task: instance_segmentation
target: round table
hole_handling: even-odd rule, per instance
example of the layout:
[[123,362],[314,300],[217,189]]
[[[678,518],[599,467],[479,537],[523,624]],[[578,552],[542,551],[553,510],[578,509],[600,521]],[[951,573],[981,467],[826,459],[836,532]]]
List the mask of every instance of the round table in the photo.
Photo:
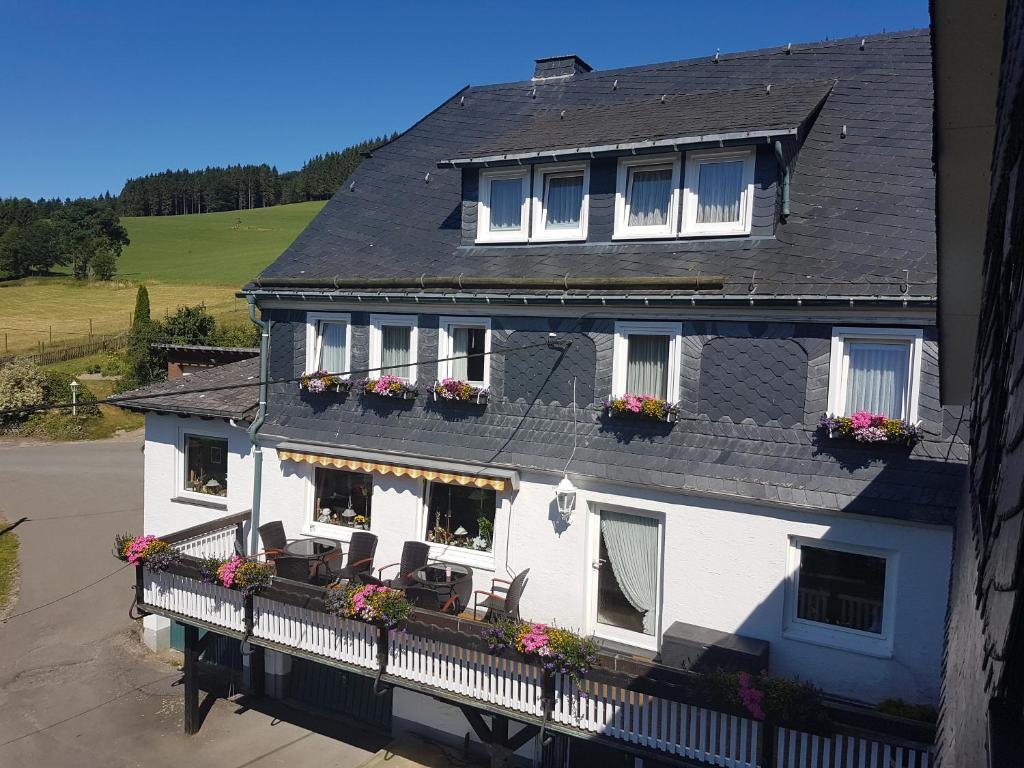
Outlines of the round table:
[[412,581],[426,588],[434,590],[441,594],[446,595],[446,599],[451,598],[466,578],[471,578],[472,568],[455,563],[435,562],[413,571],[409,576]]
[[302,538],[288,542],[283,549],[284,555],[310,559],[322,559],[340,549],[341,543],[335,540],[323,538]]

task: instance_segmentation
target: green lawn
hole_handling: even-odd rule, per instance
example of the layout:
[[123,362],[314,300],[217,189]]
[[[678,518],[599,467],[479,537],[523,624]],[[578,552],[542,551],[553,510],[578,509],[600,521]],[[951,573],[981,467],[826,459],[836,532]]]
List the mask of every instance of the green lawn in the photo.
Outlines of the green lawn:
[[[10,591],[14,582],[17,565],[18,538],[12,531],[0,534],[0,616],[4,615],[3,611],[10,598]],[[7,528],[10,523],[0,514],[0,532]]]
[[119,260],[118,277],[135,282],[154,281],[171,284],[223,285],[240,288],[280,255],[324,205],[324,200],[251,210],[182,216],[130,217],[121,218],[131,241]]

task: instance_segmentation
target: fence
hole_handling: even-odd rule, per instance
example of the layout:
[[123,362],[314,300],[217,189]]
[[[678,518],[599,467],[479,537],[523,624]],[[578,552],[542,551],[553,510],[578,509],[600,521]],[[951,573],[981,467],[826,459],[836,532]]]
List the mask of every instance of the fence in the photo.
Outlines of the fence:
[[0,365],[19,359],[26,360],[37,365],[48,365],[75,359],[105,351],[116,351],[127,347],[129,336],[125,333],[93,338],[89,341],[71,345],[63,345],[58,348],[45,349],[45,345],[40,342],[40,352],[29,354],[21,354],[0,356]]

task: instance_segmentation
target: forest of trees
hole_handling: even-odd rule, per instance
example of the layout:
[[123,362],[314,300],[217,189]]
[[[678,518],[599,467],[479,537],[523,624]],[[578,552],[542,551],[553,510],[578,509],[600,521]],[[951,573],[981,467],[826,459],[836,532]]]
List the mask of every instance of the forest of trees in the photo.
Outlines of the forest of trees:
[[363,153],[372,150],[390,138],[381,136],[338,151],[315,156],[305,163],[301,169],[282,173],[268,164],[210,167],[200,170],[171,170],[127,180],[117,200],[118,211],[125,216],[177,215],[249,209],[289,203],[326,199],[333,195],[363,159]]

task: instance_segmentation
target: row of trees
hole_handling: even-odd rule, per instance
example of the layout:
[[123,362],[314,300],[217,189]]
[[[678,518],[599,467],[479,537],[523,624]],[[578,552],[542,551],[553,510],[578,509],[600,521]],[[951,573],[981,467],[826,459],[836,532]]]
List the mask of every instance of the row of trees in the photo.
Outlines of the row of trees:
[[33,273],[45,273],[57,266],[70,265],[75,278],[83,279],[90,276],[107,281],[116,274],[118,257],[129,241],[126,231],[121,224],[112,197],[71,201],[49,200],[34,201],[14,199],[0,199],[0,278],[21,278]]
[[150,216],[192,214],[250,209],[311,200],[327,199],[338,189],[361,162],[364,153],[387,141],[389,137],[379,137],[344,149],[311,158],[300,170],[281,173],[276,167],[265,164],[210,167],[200,170],[171,170],[127,180],[115,204],[123,216]]

